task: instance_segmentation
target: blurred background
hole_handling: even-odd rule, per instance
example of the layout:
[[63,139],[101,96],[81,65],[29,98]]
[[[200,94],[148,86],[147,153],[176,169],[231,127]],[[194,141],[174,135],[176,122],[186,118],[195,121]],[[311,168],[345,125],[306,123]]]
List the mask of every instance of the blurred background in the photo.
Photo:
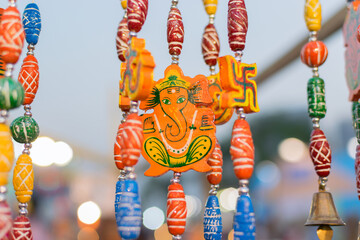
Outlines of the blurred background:
[[[35,52],[40,68],[40,87],[32,107],[33,116],[40,126],[41,136],[33,145],[31,153],[35,166],[35,189],[30,208],[30,215],[34,236],[36,240],[66,239],[118,239],[114,214],[115,185],[119,174],[113,162],[113,145],[122,114],[118,107],[118,83],[120,76],[120,62],[116,56],[115,39],[117,27],[124,14],[119,1],[81,0],[46,1],[36,0],[41,12],[43,28]],[[312,75],[311,70],[300,62],[300,56],[295,60],[283,66],[273,75],[263,79],[258,88],[258,99],[261,111],[247,117],[252,129],[256,152],[254,175],[251,180],[251,193],[256,214],[257,240],[316,239],[316,227],[303,227],[309,212],[313,193],[318,189],[317,178],[307,149],[311,128],[311,121],[307,116],[306,82]],[[348,101],[348,92],[344,76],[344,48],[342,31],[339,29],[323,40],[329,49],[328,59],[320,69],[320,75],[326,82],[327,117],[320,122],[333,151],[333,161],[328,186],[333,195],[338,212],[347,225],[334,228],[334,239],[356,239],[360,210],[360,204],[357,199],[354,166],[356,142],[351,120],[351,105]],[[308,34],[303,17],[303,0],[285,0],[269,1],[254,0],[246,1],[249,20],[249,29],[243,62],[257,63],[259,75],[288,53]],[[170,173],[158,178],[149,178],[142,175],[149,165],[142,157],[136,168],[139,183],[143,214],[143,225],[140,239],[170,240],[165,223],[167,185],[171,177]],[[208,19],[201,1],[180,0],[178,7],[182,13],[185,30],[185,38],[180,63],[185,75],[210,74],[201,56],[201,38]],[[149,9],[146,22],[138,36],[146,39],[147,48],[155,58],[156,66],[154,76],[156,80],[163,77],[163,71],[171,63],[166,40],[166,22],[171,0],[149,1]],[[233,120],[217,128],[217,133],[224,155],[224,174],[219,193],[224,225],[223,239],[231,239],[232,220],[236,201],[238,183],[232,169],[229,149]],[[189,171],[181,177],[188,205],[188,220],[184,239],[202,239],[202,226],[204,206],[209,189],[205,174]],[[232,54],[227,43],[227,1],[219,0],[215,23],[220,38],[221,48],[220,55]],[[323,23],[346,6],[346,1],[328,0],[322,2]],[[11,185],[8,197],[15,215],[18,209]],[[23,108],[10,112],[9,123],[18,116],[23,114]],[[18,1],[18,6],[21,12],[30,1]],[[19,155],[23,146],[16,144],[16,151]],[[16,66],[15,76],[19,72],[21,60]],[[6,3],[2,0],[0,7],[6,7]],[[26,52],[24,47],[22,60]]]

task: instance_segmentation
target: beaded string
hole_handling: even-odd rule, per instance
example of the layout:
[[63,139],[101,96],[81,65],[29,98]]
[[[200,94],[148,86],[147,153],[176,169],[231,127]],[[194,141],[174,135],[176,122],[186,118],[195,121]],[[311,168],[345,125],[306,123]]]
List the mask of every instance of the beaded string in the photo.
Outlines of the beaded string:
[[[311,158],[315,168],[315,170],[319,178],[319,193],[326,193],[326,185],[331,167],[331,149],[324,133],[320,128],[320,119],[324,118],[326,114],[325,89],[325,85],[324,80],[319,77],[319,67],[327,60],[328,51],[325,44],[317,39],[318,32],[321,28],[321,5],[319,0],[307,0],[305,4],[305,9],[304,14],[306,25],[309,31],[309,42],[301,49],[301,58],[302,62],[312,69],[313,77],[309,80],[307,85],[308,105],[308,112],[309,116],[312,120],[313,128],[311,135],[309,149]],[[305,225],[320,225],[317,232],[320,239],[325,239],[322,234],[326,231],[329,236],[332,235],[332,230],[328,225],[345,225],[340,218],[338,224],[328,220],[326,224],[325,218],[321,223],[308,219]]]
[[[217,141],[214,149],[208,160],[208,164],[212,167],[212,171],[207,174],[207,180],[211,185],[211,189],[205,206],[204,219],[204,239],[209,240],[221,240],[222,236],[222,220],[218,197],[217,196],[217,191],[222,178],[222,174],[223,156],[219,142]],[[209,66],[210,71],[209,84],[209,91],[212,96],[212,92],[211,85],[217,80],[215,71],[215,67],[217,63],[217,58],[219,57],[220,47],[220,42],[214,23],[215,16],[217,8],[217,0],[203,0],[205,10],[209,17],[209,22],[205,28],[202,39],[202,52],[205,63]],[[211,106],[216,114],[215,106]],[[215,100],[213,105],[216,105]]]
[[5,76],[0,78],[0,161],[0,224],[1,228],[0,233],[0,239],[5,240],[12,239],[11,235],[12,223],[10,208],[6,201],[6,196],[9,172],[11,171],[14,159],[14,150],[9,127],[5,124],[8,117],[8,110],[19,107],[23,103],[24,97],[24,89],[18,81],[14,81],[12,77],[14,66],[17,62],[22,51],[24,40],[24,30],[21,21],[20,14],[16,6],[16,0],[10,0],[8,6],[2,13],[0,25],[0,55],[3,61],[0,72]]

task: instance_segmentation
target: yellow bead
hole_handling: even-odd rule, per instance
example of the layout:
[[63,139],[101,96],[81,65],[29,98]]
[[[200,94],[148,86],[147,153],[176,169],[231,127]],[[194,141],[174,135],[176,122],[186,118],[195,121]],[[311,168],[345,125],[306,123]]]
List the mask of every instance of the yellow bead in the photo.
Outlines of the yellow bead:
[[4,124],[0,124],[0,186],[2,185],[6,185],[8,182],[8,173],[11,171],[13,163],[14,157],[14,153],[13,144],[11,136],[9,127],[8,126]]
[[208,15],[213,15],[215,14],[217,9],[217,5],[218,1],[216,0],[203,0],[203,3],[206,11]]
[[321,5],[319,0],[306,0],[305,6],[305,10],[304,15],[306,24],[309,31],[319,31],[321,28],[321,22],[322,18],[321,13]]
[[34,178],[33,171],[32,160],[30,156],[26,154],[21,154],[23,155],[20,155],[16,163],[16,165],[14,169],[13,179],[13,183],[16,196],[18,201],[22,203],[26,203],[26,202],[30,201],[33,192]]
[[127,7],[127,0],[121,0],[121,5],[123,9],[126,9]]

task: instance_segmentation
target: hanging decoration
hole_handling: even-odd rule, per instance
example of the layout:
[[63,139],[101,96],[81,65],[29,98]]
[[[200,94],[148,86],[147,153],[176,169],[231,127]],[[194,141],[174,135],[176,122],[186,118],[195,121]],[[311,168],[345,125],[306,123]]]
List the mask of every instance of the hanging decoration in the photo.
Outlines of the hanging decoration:
[[319,0],[306,0],[304,14],[306,25],[310,33],[309,38],[309,42],[301,49],[301,59],[303,63],[313,70],[313,76],[308,82],[307,88],[308,100],[308,112],[309,116],[312,120],[313,126],[313,130],[311,136],[309,149],[311,158],[316,172],[319,177],[319,192],[314,193],[310,213],[305,225],[308,226],[319,226],[317,233],[320,240],[327,240],[332,238],[332,230],[330,226],[340,226],[344,224],[338,215],[335,207],[331,193],[326,191],[326,185],[331,167],[331,150],[328,142],[323,132],[320,128],[320,119],[324,118],[326,113],[325,90],[325,84],[323,79],[319,77],[319,67],[327,60],[328,51],[325,44],[317,39],[318,32],[321,28],[321,5]]

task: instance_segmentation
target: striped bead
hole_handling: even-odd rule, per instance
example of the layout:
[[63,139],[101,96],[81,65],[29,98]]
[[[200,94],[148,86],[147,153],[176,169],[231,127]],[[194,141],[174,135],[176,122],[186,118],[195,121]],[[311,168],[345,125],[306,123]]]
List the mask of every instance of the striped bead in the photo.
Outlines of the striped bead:
[[136,181],[128,179],[124,181],[124,190],[122,194],[121,193],[119,213],[121,217],[120,220],[120,227],[118,227],[118,230],[122,239],[126,240],[131,239],[136,239],[139,237],[141,228],[142,221],[141,212],[140,200],[138,190],[138,185]]
[[12,140],[9,127],[8,126],[4,124],[0,124],[0,186],[2,186],[7,185],[8,181],[8,175],[12,168],[14,159],[14,149]]
[[174,235],[174,236],[183,234],[185,230],[187,210],[185,196],[183,188],[179,183],[173,183],[168,187],[167,204],[167,223],[170,234]]
[[8,77],[2,77],[4,78],[0,78],[0,109],[10,110],[18,107],[23,103],[24,99],[24,90],[22,86],[18,81],[14,81],[12,78]]
[[17,161],[14,169],[13,180],[13,184],[17,200],[21,203],[26,203],[30,201],[32,196],[34,185],[34,175],[33,171],[32,160],[30,156],[26,154],[21,154],[23,155],[20,155]]
[[120,123],[119,127],[118,128],[116,139],[114,145],[114,158],[115,164],[119,170],[120,170],[124,169],[124,165],[122,161],[121,150],[120,142],[121,138],[121,136],[123,128],[123,123]]
[[322,18],[321,13],[321,5],[319,0],[306,0],[305,7],[304,16],[307,27],[310,32],[313,31],[319,31],[321,28],[321,22]]
[[234,218],[234,240],[255,240],[256,233],[255,232],[255,216],[251,200],[249,196],[245,195],[240,195],[237,200],[236,211]]
[[[118,228],[119,229],[121,225],[120,225],[122,217],[122,213],[120,210],[121,204],[120,206],[121,201],[121,197],[123,192],[124,192],[125,188],[125,181],[123,180],[118,180],[116,184],[115,202],[114,206],[115,208],[115,215],[116,221]],[[120,230],[119,233],[120,235]]]
[[318,129],[314,129],[311,134],[310,145],[309,147],[311,159],[312,159],[315,169],[316,172],[319,177],[326,177],[330,174],[331,162],[331,150],[328,142],[322,130]]
[[205,208],[204,219],[203,225],[204,223],[204,236],[205,240],[221,240],[222,238],[222,220],[220,208],[218,199],[216,195],[210,195],[207,200],[207,201]]
[[11,236],[12,222],[11,211],[9,206],[6,201],[0,201],[0,240],[12,240]]
[[312,77],[308,82],[307,88],[308,102],[308,112],[310,117],[313,118],[320,118],[320,119],[325,117],[326,113],[325,91],[325,87],[324,80],[318,77]]
[[210,66],[213,66],[217,64],[217,59],[219,55],[220,48],[220,44],[218,35],[216,30],[214,24],[208,24],[205,29],[202,40],[202,53],[206,64]]
[[219,184],[221,182],[222,176],[223,156],[220,145],[217,140],[214,150],[213,151],[213,152],[208,159],[207,163],[211,166],[212,170],[211,172],[207,173],[207,180],[208,180],[210,184],[215,185]]
[[21,116],[12,121],[10,127],[12,135],[12,136],[16,142],[21,143],[30,143],[36,140],[39,135],[40,130],[36,120],[29,116]]
[[33,101],[36,95],[38,89],[39,83],[39,68],[37,59],[33,55],[29,55],[24,58],[22,66],[19,75],[18,80],[22,85],[24,89],[25,93],[25,97],[24,100],[23,105],[31,104]]
[[244,0],[229,0],[228,5],[228,19],[227,21],[229,42],[231,50],[234,51],[242,51],[245,47],[246,37],[248,29],[248,19],[247,12]]
[[125,62],[126,61],[125,54],[129,47],[128,45],[129,37],[129,30],[127,24],[127,18],[124,17],[119,24],[117,32],[116,41],[116,46],[118,57],[122,62]]
[[130,167],[136,165],[140,156],[144,138],[143,135],[142,121],[138,115],[132,112],[127,118],[122,131],[120,139],[120,145],[121,151],[122,161],[124,165]]
[[131,32],[139,32],[141,29],[146,19],[148,10],[148,0],[128,0],[127,5],[128,25],[128,27]]
[[302,48],[301,53],[301,59],[303,63],[310,67],[318,67],[322,65],[326,60],[328,55],[328,51],[326,45],[321,41],[310,41]]
[[0,77],[4,76],[5,75],[6,65],[6,64],[3,60],[1,56],[0,57]]
[[15,240],[32,240],[33,238],[30,221],[29,220],[27,217],[23,216],[20,216],[16,217],[13,224],[12,235],[12,239]]
[[167,38],[169,53],[171,55],[179,55],[181,54],[182,46],[184,39],[184,28],[182,20],[181,14],[178,8],[171,8],[171,9],[168,16],[167,25]]
[[203,0],[203,5],[204,3],[205,10],[208,15],[214,15],[216,13],[217,9],[218,0]]
[[26,40],[28,44],[36,45],[38,42],[39,36],[41,29],[41,18],[39,8],[37,4],[35,3],[31,3],[26,6],[26,7],[23,14],[23,18],[22,20],[24,28]]
[[4,10],[0,25],[0,54],[5,62],[10,64],[14,64],[17,62],[22,51],[25,36],[23,27],[21,22],[20,13],[16,7],[9,7]]
[[232,134],[231,145],[230,149],[231,159],[232,159],[235,173],[238,179],[250,179],[253,171],[254,161],[254,147],[250,127],[246,120],[242,119],[237,119],[234,124]]

